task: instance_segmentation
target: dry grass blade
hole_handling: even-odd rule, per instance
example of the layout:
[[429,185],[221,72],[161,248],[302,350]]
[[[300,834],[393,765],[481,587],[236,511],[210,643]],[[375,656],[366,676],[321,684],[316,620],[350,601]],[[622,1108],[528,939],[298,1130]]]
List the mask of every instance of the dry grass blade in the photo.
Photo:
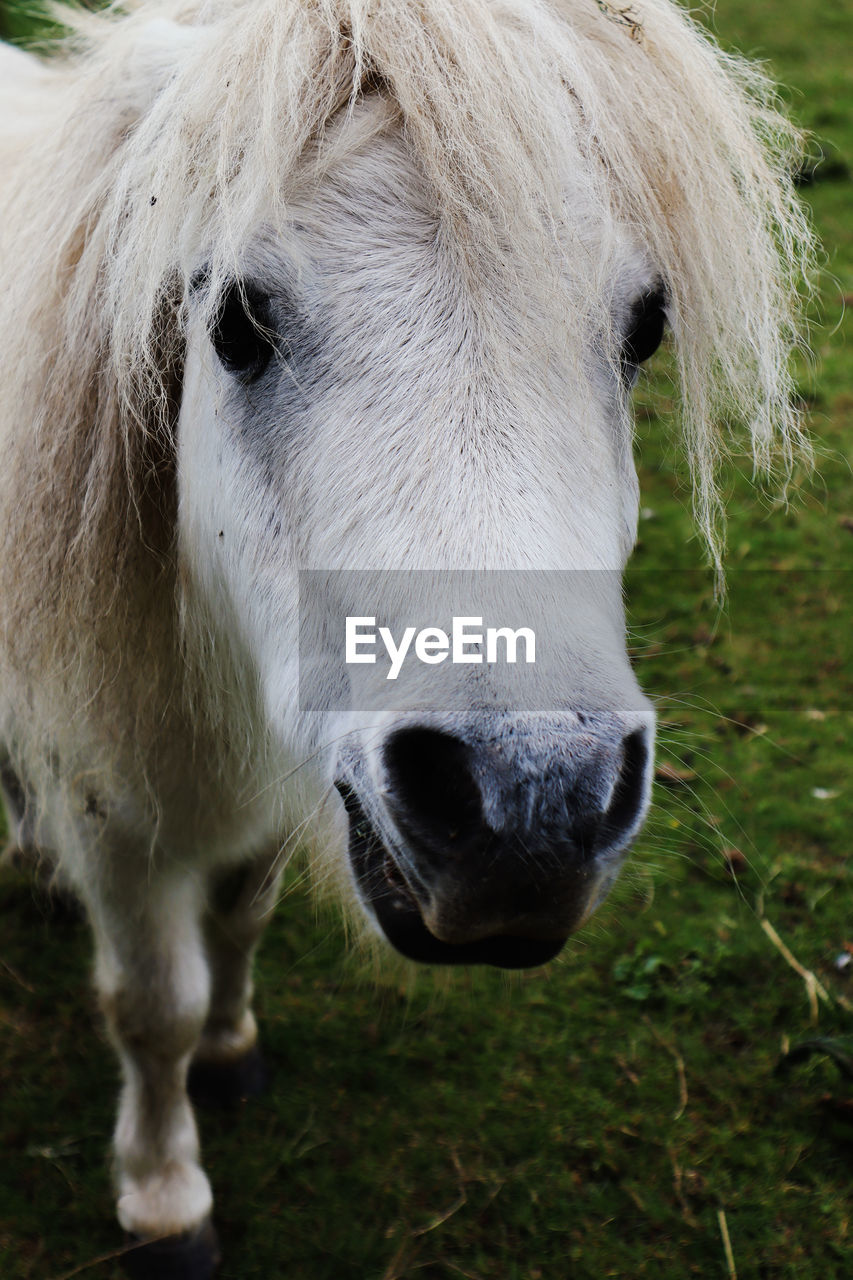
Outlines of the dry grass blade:
[[832,1005],[832,1000],[829,994],[812,971],[805,968],[796,958],[782,940],[773,926],[765,916],[760,922],[762,929],[789,965],[805,982],[811,1013],[811,1020],[815,1025],[818,1020],[818,998],[828,1005]]
[[720,1209],[717,1214],[720,1232],[722,1240],[729,1280],[737,1280],[737,1275],[731,1243],[727,1225],[726,1215],[724,1210]]

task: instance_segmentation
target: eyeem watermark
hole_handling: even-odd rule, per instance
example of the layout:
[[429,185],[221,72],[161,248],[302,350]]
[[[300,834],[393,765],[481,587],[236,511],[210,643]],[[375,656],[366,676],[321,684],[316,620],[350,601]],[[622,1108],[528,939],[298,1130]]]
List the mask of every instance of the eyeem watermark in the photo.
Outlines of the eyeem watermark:
[[534,711],[554,709],[565,698],[566,673],[575,671],[585,654],[605,652],[609,644],[624,645],[619,627],[613,625],[602,599],[614,601],[617,615],[622,602],[619,575],[610,583],[603,572],[499,570],[304,570],[299,572],[299,709],[306,711],[395,711],[427,706],[433,713],[475,703]]
[[524,661],[528,664],[535,663],[536,636],[532,628],[490,627],[483,628],[483,616],[453,616],[450,633],[437,626],[427,626],[419,629],[414,626],[404,627],[398,643],[389,627],[376,626],[376,616],[359,615],[345,617],[345,660],[347,664],[374,664],[377,660],[377,640],[381,641],[390,660],[386,680],[397,680],[408,655],[412,654],[420,663],[436,665],[449,659],[454,664],[506,663],[515,664],[518,660],[519,642],[523,643]]

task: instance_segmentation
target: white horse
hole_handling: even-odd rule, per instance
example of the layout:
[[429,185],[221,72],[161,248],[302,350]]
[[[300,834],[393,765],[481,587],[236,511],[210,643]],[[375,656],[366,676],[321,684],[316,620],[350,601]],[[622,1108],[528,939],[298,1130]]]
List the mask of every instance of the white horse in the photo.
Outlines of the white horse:
[[[604,896],[647,809],[654,720],[626,659],[619,578],[635,539],[638,492],[631,454],[630,391],[640,366],[670,329],[699,528],[718,567],[723,542],[715,475],[730,423],[744,427],[760,467],[779,455],[785,470],[803,441],[787,368],[813,245],[789,179],[799,143],[760,72],[723,53],[669,0],[381,0],[133,0],[99,16],[69,11],[69,36],[47,57],[2,50],[2,380],[0,729],[9,815],[18,843],[48,854],[86,905],[96,940],[96,988],[125,1078],[114,1142],[119,1221],[143,1244],[129,1256],[141,1274],[209,1275],[215,1264],[210,1195],[186,1085],[206,1067],[245,1089],[258,1062],[249,967],[288,851],[304,836],[319,874],[357,920],[411,958],[518,966],[546,961]],[[516,704],[500,668],[462,667],[440,709],[405,701],[367,712],[337,696],[307,710],[299,695],[298,605],[337,620],[368,613],[354,570],[584,571],[592,585],[568,626],[567,653],[543,711]],[[419,602],[415,573],[386,607],[395,636]]]

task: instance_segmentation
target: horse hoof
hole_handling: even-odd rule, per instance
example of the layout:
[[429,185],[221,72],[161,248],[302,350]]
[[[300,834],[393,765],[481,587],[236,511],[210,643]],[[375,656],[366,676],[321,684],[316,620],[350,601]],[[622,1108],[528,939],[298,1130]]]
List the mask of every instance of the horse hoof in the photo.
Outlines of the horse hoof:
[[260,1049],[256,1045],[241,1057],[225,1062],[199,1060],[191,1063],[187,1080],[187,1090],[192,1102],[204,1107],[234,1107],[247,1098],[258,1096],[265,1091],[269,1082],[269,1072]]
[[212,1280],[221,1259],[216,1231],[209,1219],[195,1231],[142,1242],[136,1236],[128,1235],[128,1246],[121,1259],[123,1270],[133,1280]]

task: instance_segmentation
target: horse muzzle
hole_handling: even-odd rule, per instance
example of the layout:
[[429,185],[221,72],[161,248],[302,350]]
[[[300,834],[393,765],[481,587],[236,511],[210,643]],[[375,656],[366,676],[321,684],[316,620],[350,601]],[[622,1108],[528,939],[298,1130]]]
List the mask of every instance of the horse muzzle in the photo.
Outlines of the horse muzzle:
[[381,786],[368,784],[366,771],[336,782],[349,818],[349,857],[359,895],[390,943],[407,958],[423,962],[523,968],[543,964],[559,953],[567,938],[602,901],[617,874],[627,846],[640,827],[649,799],[652,731],[650,723],[628,724],[611,716],[574,718],[568,727],[553,719],[535,727],[507,721],[490,737],[410,723],[389,732],[380,748]]

